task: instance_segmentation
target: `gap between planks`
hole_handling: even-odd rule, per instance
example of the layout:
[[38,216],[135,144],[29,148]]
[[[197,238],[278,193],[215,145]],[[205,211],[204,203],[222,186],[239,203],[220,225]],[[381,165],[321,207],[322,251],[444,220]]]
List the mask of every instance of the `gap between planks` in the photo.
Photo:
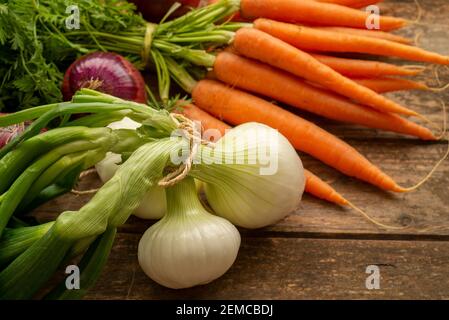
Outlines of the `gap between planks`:
[[[366,240],[389,241],[433,241],[444,242],[449,241],[449,235],[427,234],[393,234],[371,233],[353,233],[349,232],[345,233],[320,232],[276,231],[252,230],[246,230],[238,229],[243,237],[258,238],[281,238],[312,239],[335,240]],[[141,230],[126,226],[119,228],[119,233],[124,234],[143,234],[147,227],[152,226],[144,223]]]

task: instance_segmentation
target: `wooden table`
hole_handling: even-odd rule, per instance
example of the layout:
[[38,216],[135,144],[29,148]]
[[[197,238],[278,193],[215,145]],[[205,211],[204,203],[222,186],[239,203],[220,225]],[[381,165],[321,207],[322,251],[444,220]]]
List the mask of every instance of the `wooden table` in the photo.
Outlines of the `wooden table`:
[[[305,155],[301,155],[305,166],[333,185],[340,192],[375,218],[387,224],[398,225],[410,224],[411,228],[399,231],[381,230],[352,210],[343,209],[305,195],[298,209],[284,220],[271,227],[256,231],[241,230],[242,244],[237,260],[232,268],[221,278],[208,285],[185,290],[171,290],[160,286],[148,278],[140,269],[136,255],[138,242],[142,234],[152,223],[132,218],[119,232],[108,263],[98,283],[87,295],[86,299],[324,299],[405,299],[449,298],[449,165],[447,160],[427,183],[414,193],[397,195],[381,191],[369,185],[347,177]],[[412,185],[424,177],[447,149],[446,141],[430,143],[359,127],[339,124],[305,114],[301,114],[342,138],[355,147],[403,185]],[[412,37],[422,32],[419,42],[421,47],[449,55],[448,26],[449,1],[445,0],[420,1],[423,8],[422,23],[403,30],[402,34]],[[438,123],[442,122],[440,99],[449,102],[449,93],[410,92],[391,95],[395,100],[424,114]],[[413,0],[389,1],[382,5],[382,13],[404,17],[413,20],[418,12]],[[47,214],[78,208],[89,198],[67,195],[38,210]],[[366,267],[377,264],[381,274],[380,289],[368,290],[365,285],[367,276]],[[420,79],[431,85],[439,86],[430,68]],[[439,68],[441,84],[449,83],[449,69]],[[98,184],[97,178],[90,178],[81,188]]]

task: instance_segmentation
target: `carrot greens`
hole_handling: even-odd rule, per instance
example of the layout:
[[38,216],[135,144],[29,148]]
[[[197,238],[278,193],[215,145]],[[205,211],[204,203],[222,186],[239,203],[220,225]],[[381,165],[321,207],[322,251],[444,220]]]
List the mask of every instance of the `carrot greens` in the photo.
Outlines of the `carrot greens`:
[[134,5],[122,0],[107,0],[103,1],[83,0],[77,1],[74,8],[79,14],[79,29],[70,24],[72,18],[66,0],[14,0],[8,1],[0,0],[0,72],[5,77],[0,83],[0,110],[6,108],[12,110],[61,101],[60,87],[65,69],[77,56],[93,51],[112,51],[124,55],[139,68],[152,67],[157,71],[159,82],[159,94],[163,100],[168,100],[171,73],[165,61],[170,57],[187,66],[195,65],[208,67],[213,65],[213,55],[204,50],[212,46],[228,44],[232,40],[233,32],[241,26],[235,23],[228,25],[214,24],[239,9],[237,0],[222,0],[213,5],[193,10],[183,16],[167,22],[163,21],[158,25],[147,23],[135,10]]

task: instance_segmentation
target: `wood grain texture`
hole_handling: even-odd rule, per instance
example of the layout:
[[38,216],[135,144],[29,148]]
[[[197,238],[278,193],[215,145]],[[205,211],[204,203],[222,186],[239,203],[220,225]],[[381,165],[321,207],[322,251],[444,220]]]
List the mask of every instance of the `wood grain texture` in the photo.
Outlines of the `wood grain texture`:
[[[449,280],[447,272],[447,265],[449,261],[449,246],[443,242],[374,241],[305,239],[287,238],[243,238],[242,245],[236,263],[223,277],[207,285],[184,290],[170,290],[159,285],[148,278],[138,266],[136,254],[139,235],[125,233],[118,236],[108,264],[96,286],[88,293],[87,299],[339,299],[343,298],[358,299],[393,299],[398,298],[407,299],[449,299]],[[381,278],[379,290],[367,290],[365,284],[367,276],[365,268],[369,265],[379,265]]]
[[[109,262],[98,284],[88,295],[88,299],[172,299],[183,298],[206,299],[251,299],[354,298],[382,298],[386,299],[409,298],[449,298],[449,245],[449,161],[445,162],[427,183],[415,192],[408,194],[391,194],[345,176],[306,155],[300,155],[306,167],[334,186],[340,193],[383,223],[398,225],[411,225],[409,229],[399,231],[381,230],[365,220],[352,210],[343,209],[306,195],[297,210],[274,226],[256,231],[242,230],[243,244],[235,265],[225,276],[209,285],[187,290],[174,291],[163,288],[147,278],[139,268],[136,257],[136,247],[140,236],[153,222],[132,218],[121,228]],[[430,143],[399,135],[338,123],[300,112],[294,111],[347,141],[401,184],[407,186],[413,185],[428,173],[447,148],[447,141]],[[449,4],[447,0],[419,1],[424,11],[420,22],[397,32],[412,38],[421,33],[419,44],[423,48],[449,55],[449,45],[447,38]],[[449,92],[437,93],[412,91],[387,95],[396,101],[422,113],[435,122],[442,124],[441,100],[449,103]],[[69,194],[57,199],[36,211],[42,219],[53,217],[64,210],[75,210],[88,201],[90,196],[76,196]],[[414,20],[418,13],[414,0],[395,0],[382,3],[380,12]],[[380,290],[369,291],[364,288],[365,267],[370,264],[381,264],[382,281]],[[438,68],[440,83],[436,79],[433,66],[417,78],[436,88],[449,82],[449,69]],[[85,189],[99,186],[98,178],[91,176],[84,180],[79,187]],[[382,58],[381,60],[404,64],[409,62]]]

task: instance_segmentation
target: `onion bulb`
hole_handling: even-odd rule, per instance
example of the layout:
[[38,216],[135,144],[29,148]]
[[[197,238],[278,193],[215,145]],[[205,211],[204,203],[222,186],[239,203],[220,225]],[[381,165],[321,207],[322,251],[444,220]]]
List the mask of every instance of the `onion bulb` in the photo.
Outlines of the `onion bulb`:
[[141,12],[144,18],[149,21],[158,22],[162,19],[170,8],[177,2],[181,4],[182,6],[174,12],[174,13],[170,18],[177,17],[184,14],[192,8],[196,8],[200,4],[201,0],[138,0],[131,0],[129,1],[135,4],[139,12]]
[[202,148],[201,160],[190,173],[194,177],[205,182],[204,189],[207,201],[216,214],[227,219],[236,225],[247,228],[258,228],[267,226],[275,223],[297,208],[303,194],[305,185],[304,169],[298,154],[286,138],[277,131],[265,125],[256,123],[246,123],[231,130],[217,142],[215,149],[207,147]]
[[[11,141],[20,135],[31,125],[31,121],[27,121],[22,123],[12,125],[5,127],[0,127],[0,149],[1,149],[5,146]],[[45,133],[46,129],[45,128],[40,131]],[[0,113],[0,117],[7,114],[1,113]]]
[[187,178],[166,190],[167,198],[167,214],[159,221],[146,231],[139,242],[138,251],[138,257],[139,263],[145,273],[156,282],[169,288],[175,289],[186,288],[209,283],[221,276],[231,267],[235,260],[240,246],[240,235],[237,229],[227,220],[211,214],[204,209],[199,200],[193,178]]
[[77,91],[82,88],[92,89],[124,99],[141,103],[146,103],[147,97],[146,98],[145,82],[140,72],[135,68],[133,64],[123,57],[115,53],[107,52],[94,52],[78,59],[70,65],[65,74],[63,81],[62,90],[63,96],[66,101],[70,100]]
[[[143,219],[159,219],[163,217],[166,211],[166,201],[165,192],[163,188],[155,186],[149,190],[138,208],[132,213],[136,216]],[[105,158],[96,165],[96,170],[102,181],[104,183],[112,178],[122,162],[122,157],[118,154],[108,152]],[[141,126],[141,124],[126,117],[124,119],[110,124],[108,127],[114,130],[119,129],[131,129],[135,130]]]
[[[25,123],[20,123],[20,124],[8,126],[6,127],[0,127],[0,149],[2,148],[12,140],[19,135],[25,130],[28,125],[24,124]],[[4,115],[0,113],[0,116]]]

